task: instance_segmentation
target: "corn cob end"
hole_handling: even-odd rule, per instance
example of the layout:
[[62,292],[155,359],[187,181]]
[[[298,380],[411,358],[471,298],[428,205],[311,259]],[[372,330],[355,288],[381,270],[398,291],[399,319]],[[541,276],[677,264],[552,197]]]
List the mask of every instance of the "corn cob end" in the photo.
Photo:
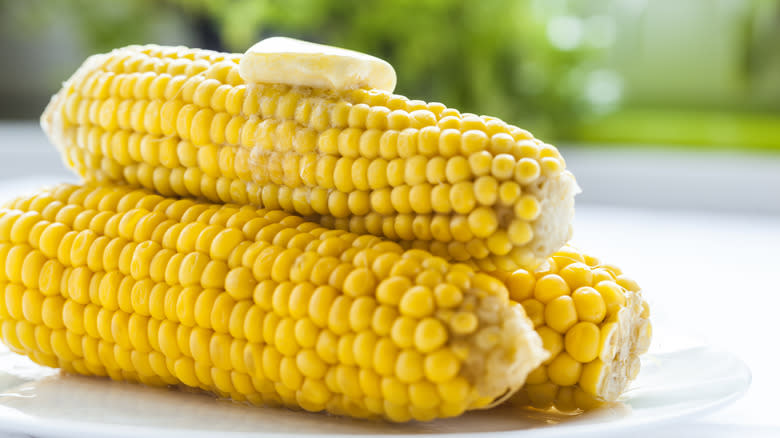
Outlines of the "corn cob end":
[[[541,200],[539,218],[533,223],[533,231],[534,239],[531,243],[531,248],[537,260],[542,260],[563,246],[571,239],[573,232],[573,224],[575,209],[575,196],[581,191],[573,174],[567,170],[558,175],[540,182],[530,187],[528,191],[536,198]],[[527,262],[521,266],[530,266]]]
[[505,282],[512,298],[524,307],[550,356],[541,366],[530,373],[525,386],[512,401],[517,404],[543,409],[554,407],[561,411],[586,410],[606,402],[616,401],[640,371],[640,357],[649,347],[652,335],[652,326],[649,319],[649,307],[635,281],[626,276],[615,266],[602,264],[599,260],[568,246],[558,251],[533,271],[522,269],[510,273],[500,272],[493,273]]

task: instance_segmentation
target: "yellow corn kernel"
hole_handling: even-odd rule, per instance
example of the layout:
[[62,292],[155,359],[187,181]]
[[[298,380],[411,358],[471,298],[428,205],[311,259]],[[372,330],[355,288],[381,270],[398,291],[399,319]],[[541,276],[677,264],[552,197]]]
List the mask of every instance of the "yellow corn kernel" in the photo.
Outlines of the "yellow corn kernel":
[[572,291],[584,286],[592,286],[593,275],[589,266],[583,263],[571,263],[559,270],[558,276],[561,276]]
[[572,297],[579,320],[590,322],[597,324],[601,322],[606,315],[606,305],[604,300],[598,291],[590,287],[580,287],[572,293]]
[[399,303],[399,309],[403,315],[419,318],[424,317],[431,314],[434,310],[435,302],[432,291],[427,286],[414,286],[404,293]]
[[532,385],[541,384],[547,382],[548,378],[545,366],[540,366],[530,373],[526,381],[526,385]]
[[534,298],[545,304],[559,297],[570,295],[570,288],[568,284],[561,276],[554,274],[549,274],[537,279],[534,288]]
[[546,323],[553,329],[562,334],[567,332],[577,321],[576,309],[571,296],[560,296],[547,303],[544,314]]
[[600,331],[598,326],[590,322],[579,322],[566,332],[565,339],[566,351],[577,361],[583,363],[589,362],[597,358],[599,352],[600,342]]
[[547,368],[548,377],[551,382],[560,386],[571,386],[577,383],[580,377],[582,370],[582,364],[576,360],[566,352],[562,352],[551,361]]
[[494,233],[498,227],[498,219],[492,210],[485,207],[479,207],[471,212],[468,217],[469,227],[474,235],[479,238],[489,237]]
[[521,187],[517,182],[511,181],[503,181],[498,190],[498,198],[502,204],[507,205],[514,205],[520,196],[522,191]]
[[421,320],[416,326],[414,336],[414,343],[416,348],[423,353],[427,353],[435,350],[444,345],[447,340],[447,330],[443,323],[437,319],[428,317]]
[[533,158],[520,158],[515,165],[514,172],[515,180],[521,184],[525,184],[537,180],[541,173],[541,168],[538,162]]
[[506,283],[510,293],[510,298],[515,301],[520,302],[532,297],[535,289],[536,279],[531,273],[524,269],[518,269],[504,280]]
[[595,288],[601,296],[605,303],[607,315],[610,315],[615,313],[621,308],[625,306],[626,302],[623,288],[613,281],[603,281],[596,285]]
[[541,212],[541,206],[538,199],[536,197],[529,195],[523,195],[514,203],[514,214],[520,219],[527,221],[532,221],[538,218]]

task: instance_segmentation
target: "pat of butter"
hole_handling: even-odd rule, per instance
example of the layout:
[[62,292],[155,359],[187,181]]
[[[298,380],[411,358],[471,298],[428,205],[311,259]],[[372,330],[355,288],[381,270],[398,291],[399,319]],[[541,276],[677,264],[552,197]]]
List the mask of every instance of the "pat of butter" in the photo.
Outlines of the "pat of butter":
[[392,66],[384,60],[362,53],[345,49],[282,37],[274,37],[260,41],[250,48],[242,57],[239,64],[239,74],[246,83],[280,83],[292,85],[340,90],[360,88],[373,88],[392,92],[396,84],[396,75]]

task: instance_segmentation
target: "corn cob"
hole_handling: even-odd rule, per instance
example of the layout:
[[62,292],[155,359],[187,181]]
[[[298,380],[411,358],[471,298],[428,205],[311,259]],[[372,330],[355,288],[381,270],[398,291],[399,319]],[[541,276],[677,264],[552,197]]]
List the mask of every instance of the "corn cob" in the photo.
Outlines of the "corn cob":
[[608,401],[615,401],[638,374],[640,367],[639,355],[645,352],[650,344],[652,328],[649,319],[649,308],[636,282],[625,275],[614,265],[603,264],[597,259],[568,245],[558,251],[532,272],[521,268],[511,273],[499,272],[494,274],[505,282],[512,300],[520,303],[525,309],[550,356],[544,363],[529,375],[525,385],[512,399],[512,403],[543,409],[554,407],[561,411],[587,410]]
[[462,113],[438,103],[426,103],[375,89],[335,90],[272,84],[246,84],[239,74],[241,56],[182,47],[130,46],[89,58],[55,95],[41,119],[45,131],[79,175],[92,182],[123,182],[151,189],[166,196],[187,196],[281,210],[302,215],[329,227],[401,241],[404,248],[419,248],[454,261],[474,261],[482,270],[511,270],[547,256],[568,241],[576,184],[557,149],[534,138],[530,133],[495,118]]
[[459,415],[465,410],[485,407],[516,389],[546,355],[521,306],[510,302],[502,282],[462,264],[452,265],[421,250],[404,250],[397,244],[373,236],[326,229],[283,212],[168,198],[146,191],[117,186],[63,185],[15,200],[0,212],[0,335],[9,348],[41,364],[70,372],[159,385],[183,385],[258,404],[276,404],[357,417],[383,417],[393,421],[422,420]]

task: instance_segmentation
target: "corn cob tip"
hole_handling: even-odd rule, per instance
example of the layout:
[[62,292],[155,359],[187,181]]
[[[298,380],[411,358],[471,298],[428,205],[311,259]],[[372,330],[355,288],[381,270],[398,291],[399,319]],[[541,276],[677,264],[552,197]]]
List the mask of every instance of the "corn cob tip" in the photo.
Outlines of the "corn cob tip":
[[[52,138],[56,137],[60,138],[64,135],[62,131],[65,125],[65,123],[61,120],[62,114],[59,108],[61,108],[64,97],[64,91],[62,90],[52,95],[39,120],[41,128],[48,138]],[[63,145],[58,142],[52,142],[58,150],[62,150]]]
[[[72,85],[84,80],[87,75],[91,72],[102,67],[105,63],[116,50],[105,54],[95,54],[88,57],[77,69],[71,76],[62,83],[62,87],[59,91],[52,95],[43,112],[39,120],[42,129],[49,139],[60,139],[65,138],[65,130],[67,125],[67,121],[63,119],[64,115],[61,110],[69,94],[73,92]],[[59,150],[67,164],[72,168],[75,164],[68,157],[66,153],[66,144],[56,141],[52,141],[52,144]]]

